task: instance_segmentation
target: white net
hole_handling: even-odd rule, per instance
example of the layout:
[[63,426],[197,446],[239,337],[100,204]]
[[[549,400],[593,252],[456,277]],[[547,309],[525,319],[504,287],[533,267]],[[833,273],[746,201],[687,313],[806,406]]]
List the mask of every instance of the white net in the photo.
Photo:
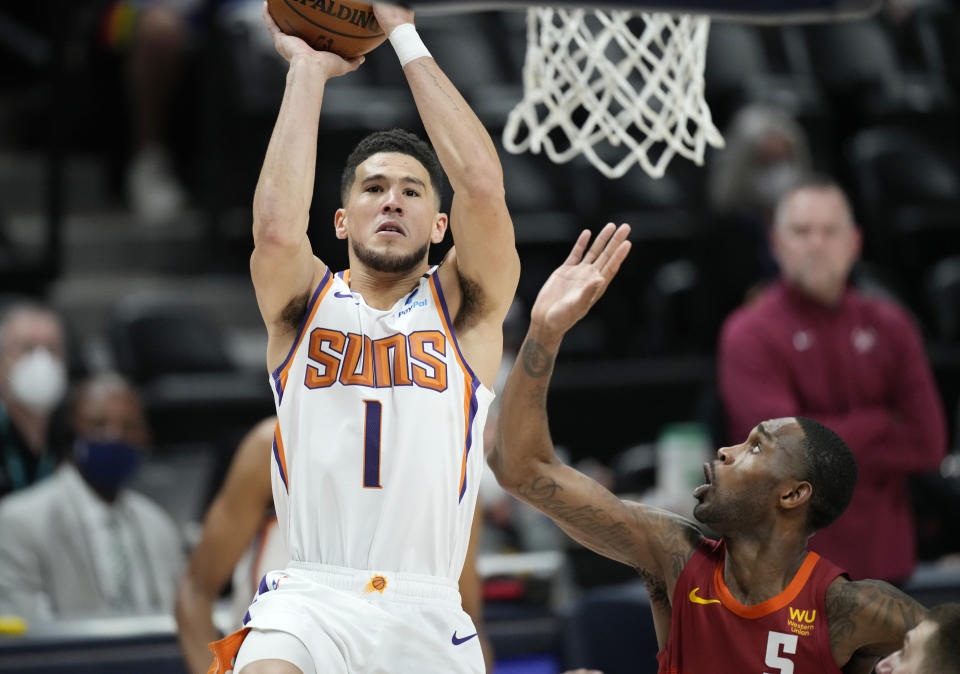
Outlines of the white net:
[[608,178],[620,178],[637,162],[653,177],[661,177],[676,153],[702,165],[706,146],[723,147],[723,139],[712,121],[704,96],[704,69],[710,17],[701,16],[575,9],[529,8],[527,16],[528,43],[523,73],[524,99],[510,112],[504,132],[504,146],[513,153],[544,151],[554,162],[564,163],[581,153]]

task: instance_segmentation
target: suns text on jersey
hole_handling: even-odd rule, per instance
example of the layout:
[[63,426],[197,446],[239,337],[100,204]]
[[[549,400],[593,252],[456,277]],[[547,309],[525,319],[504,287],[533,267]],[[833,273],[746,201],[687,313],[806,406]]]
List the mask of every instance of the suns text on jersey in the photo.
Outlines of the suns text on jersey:
[[386,388],[396,386],[415,386],[440,392],[447,388],[447,341],[444,333],[437,331],[418,331],[407,335],[400,333],[374,340],[367,336],[323,328],[316,328],[310,333],[307,364],[304,383],[307,388],[314,389],[330,387],[336,383],[347,386],[361,386],[373,388]]

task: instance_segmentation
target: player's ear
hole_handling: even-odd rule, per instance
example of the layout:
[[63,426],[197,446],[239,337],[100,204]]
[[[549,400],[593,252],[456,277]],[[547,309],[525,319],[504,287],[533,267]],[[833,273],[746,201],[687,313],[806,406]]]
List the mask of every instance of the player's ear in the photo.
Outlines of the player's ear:
[[337,239],[347,239],[346,216],[345,209],[340,208],[335,211],[334,220],[335,231]]
[[448,226],[448,215],[445,213],[438,213],[435,217],[431,231],[430,242],[438,245],[443,239]]
[[779,502],[781,507],[788,509],[796,508],[806,503],[811,499],[813,491],[812,485],[806,481],[794,481],[786,484],[781,492]]

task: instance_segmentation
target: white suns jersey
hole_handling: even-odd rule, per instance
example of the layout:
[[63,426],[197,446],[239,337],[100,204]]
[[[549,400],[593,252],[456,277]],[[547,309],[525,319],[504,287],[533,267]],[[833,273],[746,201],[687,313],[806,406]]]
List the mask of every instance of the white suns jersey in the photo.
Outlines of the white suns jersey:
[[380,569],[459,579],[469,540],[483,459],[482,430],[494,394],[480,383],[459,351],[436,266],[388,311],[370,308],[349,286],[349,271],[332,274],[328,268],[308,306],[306,319],[285,362],[271,376],[278,416],[271,465],[275,507],[291,560],[363,569]]

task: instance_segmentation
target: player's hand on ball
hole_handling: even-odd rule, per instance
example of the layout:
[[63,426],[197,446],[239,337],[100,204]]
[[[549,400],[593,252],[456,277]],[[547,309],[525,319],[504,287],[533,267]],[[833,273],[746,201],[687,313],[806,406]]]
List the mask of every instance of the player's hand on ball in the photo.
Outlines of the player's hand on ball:
[[560,337],[586,314],[593,305],[603,294],[629,252],[631,244],[627,239],[631,227],[625,223],[618,228],[610,222],[600,232],[588,250],[591,233],[588,229],[581,233],[565,263],[554,271],[539,292],[531,313],[531,325],[553,336]]
[[301,38],[283,33],[269,12],[267,5],[264,1],[262,11],[263,19],[277,51],[288,62],[301,55],[310,57],[323,65],[328,77],[336,77],[356,70],[365,61],[363,56],[350,59],[345,59],[332,52],[316,50],[312,48]]
[[407,23],[414,23],[414,11],[391,3],[373,3],[373,12],[380,26],[388,37],[393,29],[402,24]]

